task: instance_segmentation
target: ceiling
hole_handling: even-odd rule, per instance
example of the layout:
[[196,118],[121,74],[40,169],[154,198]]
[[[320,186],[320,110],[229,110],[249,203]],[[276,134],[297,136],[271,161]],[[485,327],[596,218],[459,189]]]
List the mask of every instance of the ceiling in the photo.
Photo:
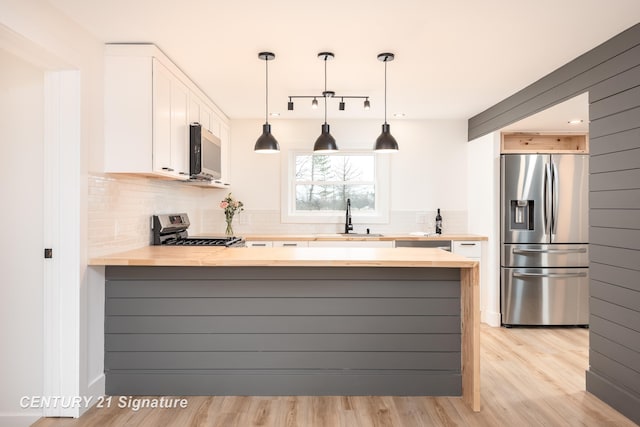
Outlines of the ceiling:
[[588,93],[584,93],[540,112],[505,127],[500,131],[519,132],[554,131],[561,132],[588,132],[589,128]]
[[329,118],[382,118],[384,114],[384,65],[376,59],[378,52],[393,52],[397,57],[388,66],[388,115],[404,112],[406,119],[466,119],[480,112],[640,21],[640,0],[538,0],[534,1],[494,0],[466,0],[446,1],[424,0],[325,0],[321,2],[298,0],[245,1],[193,0],[48,0],[52,4],[104,42],[153,42],[203,89],[230,118],[264,118],[265,65],[257,57],[258,52],[266,50],[276,53],[276,59],[269,62],[269,111],[281,113],[280,118],[322,118],[322,107],[317,110],[310,109],[311,100],[298,100],[295,111],[287,111],[288,95],[317,95],[324,89],[323,62],[316,57],[319,51],[335,52],[335,59],[327,63],[328,89],[343,95],[369,95],[372,109],[364,112],[361,100],[347,101],[346,111],[338,111],[337,99],[329,102]]

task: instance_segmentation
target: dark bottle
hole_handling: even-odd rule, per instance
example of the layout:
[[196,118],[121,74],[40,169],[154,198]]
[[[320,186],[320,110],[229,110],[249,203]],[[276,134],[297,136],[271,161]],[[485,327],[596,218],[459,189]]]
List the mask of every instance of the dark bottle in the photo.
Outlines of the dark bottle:
[[435,233],[438,234],[442,234],[442,217],[440,213],[440,209],[438,207],[437,212],[437,214],[435,220]]

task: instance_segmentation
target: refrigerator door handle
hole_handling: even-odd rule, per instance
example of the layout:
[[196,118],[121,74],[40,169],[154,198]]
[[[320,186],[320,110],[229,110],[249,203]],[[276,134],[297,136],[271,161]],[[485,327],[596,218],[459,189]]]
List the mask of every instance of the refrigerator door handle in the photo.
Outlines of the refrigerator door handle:
[[546,253],[551,254],[563,254],[582,253],[586,253],[588,249],[584,248],[578,248],[574,249],[513,249],[512,252],[514,254],[542,254]]
[[514,272],[511,276],[518,278],[572,278],[587,277],[587,272],[573,273],[524,273]]
[[543,220],[544,234],[550,234],[550,218],[551,214],[550,210],[551,206],[550,200],[551,196],[551,168],[549,163],[545,163],[544,174],[544,205]]
[[552,236],[557,233],[557,214],[559,193],[559,189],[558,184],[559,176],[557,168],[557,164],[553,163],[553,172],[552,195],[551,218],[551,224],[552,222],[551,231]]

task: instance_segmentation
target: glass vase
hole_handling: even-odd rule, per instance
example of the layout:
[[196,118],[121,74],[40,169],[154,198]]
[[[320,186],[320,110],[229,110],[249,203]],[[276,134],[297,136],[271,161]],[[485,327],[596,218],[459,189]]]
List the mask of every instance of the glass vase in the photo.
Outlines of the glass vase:
[[234,234],[234,232],[232,226],[232,218],[226,220],[226,227],[225,234],[228,236],[233,236]]

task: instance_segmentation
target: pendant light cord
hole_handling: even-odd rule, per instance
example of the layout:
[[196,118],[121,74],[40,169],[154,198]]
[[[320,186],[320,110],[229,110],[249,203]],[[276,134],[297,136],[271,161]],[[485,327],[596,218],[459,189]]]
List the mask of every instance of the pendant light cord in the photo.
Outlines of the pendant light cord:
[[327,94],[326,96],[327,90],[327,57],[325,54],[324,61],[324,91],[323,95],[324,99],[324,123],[326,126],[327,122]]
[[385,82],[384,89],[384,116],[385,124],[387,124],[387,60],[385,57],[384,66],[384,78]]
[[265,83],[265,94],[266,92],[265,101],[265,123],[268,124],[268,95],[269,97],[268,90],[268,59],[265,59],[265,76],[266,74]]

